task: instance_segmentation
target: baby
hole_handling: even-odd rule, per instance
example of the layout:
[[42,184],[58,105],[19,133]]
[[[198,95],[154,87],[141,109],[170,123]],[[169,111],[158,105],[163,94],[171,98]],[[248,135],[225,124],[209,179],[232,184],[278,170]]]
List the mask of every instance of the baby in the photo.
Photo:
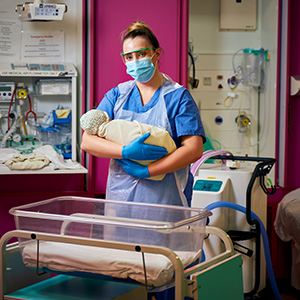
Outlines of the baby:
[[[135,121],[130,121],[119,119],[111,120],[106,112],[101,110],[93,109],[84,114],[80,119],[81,128],[87,133],[99,136],[122,145],[127,145],[134,140],[150,131],[150,135],[144,143],[164,147],[169,154],[177,149],[174,141],[166,130],[152,125],[145,124]],[[145,160],[141,161],[136,161],[142,165],[148,165],[155,161],[152,160]],[[150,177],[151,180],[162,180],[165,176],[165,174],[161,175]]]

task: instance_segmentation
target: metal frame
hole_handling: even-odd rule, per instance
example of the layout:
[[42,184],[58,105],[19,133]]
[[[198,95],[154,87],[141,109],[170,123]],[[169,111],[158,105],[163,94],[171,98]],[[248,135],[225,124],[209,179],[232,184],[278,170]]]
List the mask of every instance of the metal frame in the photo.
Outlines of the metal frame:
[[168,258],[172,262],[175,272],[174,284],[175,282],[175,300],[183,300],[185,296],[193,297],[194,293],[197,288],[197,284],[196,280],[189,280],[187,277],[209,267],[220,264],[228,258],[235,255],[232,242],[229,236],[222,230],[218,228],[210,226],[206,226],[206,233],[216,235],[224,242],[225,248],[224,252],[203,263],[200,263],[190,269],[184,270],[181,261],[175,252],[167,248],[158,246],[140,245],[119,242],[115,242],[85,238],[61,235],[55,235],[37,232],[33,232],[18,230],[10,231],[3,235],[0,241],[1,256],[0,257],[0,266],[1,270],[0,275],[0,296],[3,300],[6,292],[6,250],[8,241],[14,237],[40,241],[48,241],[99,247],[146,253],[161,254]]

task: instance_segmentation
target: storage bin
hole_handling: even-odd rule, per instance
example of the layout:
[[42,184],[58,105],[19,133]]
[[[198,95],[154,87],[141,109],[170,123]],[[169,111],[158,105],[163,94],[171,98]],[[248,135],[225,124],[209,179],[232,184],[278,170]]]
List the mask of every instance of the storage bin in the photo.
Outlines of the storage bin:
[[[153,245],[163,246],[175,251],[186,251],[199,252],[202,248],[207,218],[212,213],[205,209],[159,205],[98,199],[77,197],[58,197],[42,201],[12,208],[9,212],[14,216],[17,229],[35,232],[40,232],[58,235],[65,235],[110,240],[108,241],[126,242],[138,244]],[[24,241],[20,240],[21,246]]]

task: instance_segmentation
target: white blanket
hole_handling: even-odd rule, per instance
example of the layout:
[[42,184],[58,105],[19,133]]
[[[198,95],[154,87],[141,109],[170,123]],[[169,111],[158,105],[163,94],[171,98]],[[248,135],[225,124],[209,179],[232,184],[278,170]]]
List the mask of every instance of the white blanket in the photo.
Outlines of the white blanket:
[[[25,154],[20,157],[20,152],[14,149],[6,148],[0,149],[0,164],[3,164],[8,161],[7,164],[11,165],[11,161],[14,160],[13,163],[15,163],[21,160],[22,161],[27,158],[33,160],[33,159],[37,160],[36,157],[40,161],[42,158],[50,161],[51,163],[48,167],[48,163],[43,166],[39,163],[37,168],[37,164],[36,160],[34,169],[32,166],[33,165],[32,161],[30,163],[17,168],[18,170],[23,169],[21,170],[40,169],[42,166],[44,169],[48,168],[49,170],[68,169],[79,169],[82,167],[78,162],[74,162],[70,159],[64,159],[62,154],[58,154],[51,145],[45,145],[40,147],[33,150],[33,154]],[[5,167],[4,170],[10,170]],[[10,169],[16,169],[15,167]]]
[[0,164],[4,163],[8,160],[12,158],[16,155],[20,154],[20,152],[14,149],[10,148],[3,148],[1,149],[0,150]]
[[[144,272],[141,253],[114,249],[110,249],[71,244],[48,242],[40,242],[39,255],[39,268],[48,268],[49,270],[63,272],[84,272],[105,275],[125,279],[129,278],[145,284]],[[174,274],[174,268],[170,260],[162,255],[145,253],[145,260],[148,286],[161,286],[170,282]],[[37,262],[36,243],[29,243],[23,248],[22,255],[24,264],[28,267],[36,267]],[[191,252],[176,252],[185,268],[189,265],[197,258],[197,253]]]
[[58,154],[51,145],[44,145],[34,150],[33,153],[38,154],[42,154],[50,161],[51,161],[54,166],[54,169],[77,169],[81,167],[79,163],[74,162],[70,159],[65,160],[62,154]]

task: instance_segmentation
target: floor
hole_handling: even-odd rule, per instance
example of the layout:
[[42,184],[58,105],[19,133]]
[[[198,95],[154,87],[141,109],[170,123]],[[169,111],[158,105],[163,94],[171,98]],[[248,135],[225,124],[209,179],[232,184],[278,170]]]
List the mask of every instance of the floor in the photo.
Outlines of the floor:
[[299,300],[300,298],[298,297],[296,297],[291,294],[283,294],[282,296],[281,294],[282,300]]
[[[300,295],[297,296],[291,293],[282,293],[280,294],[282,299],[283,300],[298,300],[300,299]],[[271,300],[276,299],[273,294],[273,293],[269,295],[265,295],[262,297],[257,298],[255,299],[266,300]]]
[[[279,290],[282,300],[300,300],[300,290],[297,290],[289,285],[287,282],[283,282],[277,281],[277,286]],[[262,300],[274,300],[276,299],[272,290],[271,285],[267,282],[266,288],[262,291],[260,293],[258,297],[253,299]]]

